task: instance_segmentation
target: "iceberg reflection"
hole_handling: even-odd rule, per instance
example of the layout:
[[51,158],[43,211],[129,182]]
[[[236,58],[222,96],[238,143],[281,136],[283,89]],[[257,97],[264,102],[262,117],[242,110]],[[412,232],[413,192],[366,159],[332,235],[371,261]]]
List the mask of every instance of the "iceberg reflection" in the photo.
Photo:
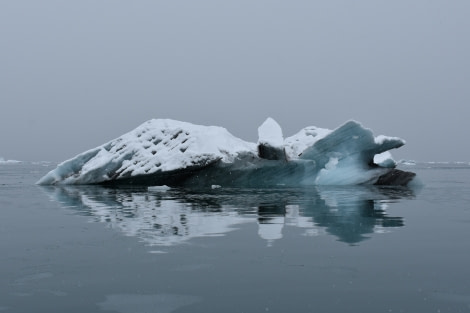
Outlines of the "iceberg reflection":
[[388,216],[386,209],[389,204],[397,201],[414,197],[413,191],[406,188],[395,188],[372,186],[357,186],[302,188],[254,189],[226,188],[197,190],[187,189],[171,189],[167,191],[148,191],[145,187],[121,188],[114,188],[99,186],[51,186],[42,188],[53,200],[58,202],[65,208],[73,210],[78,214],[91,217],[92,221],[105,223],[113,229],[117,229],[127,236],[136,237],[149,246],[170,246],[183,243],[197,237],[222,236],[244,223],[257,223],[259,236],[267,241],[269,245],[282,238],[285,227],[301,228],[304,236],[313,236],[328,234],[335,236],[339,241],[351,244],[356,244],[366,239],[372,234],[385,232],[391,228],[404,226],[403,217]]

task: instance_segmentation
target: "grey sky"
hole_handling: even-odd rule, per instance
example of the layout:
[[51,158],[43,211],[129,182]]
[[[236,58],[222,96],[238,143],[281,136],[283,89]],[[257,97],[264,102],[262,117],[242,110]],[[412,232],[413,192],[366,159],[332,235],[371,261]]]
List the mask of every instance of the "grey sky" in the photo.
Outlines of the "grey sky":
[[393,153],[395,157],[425,161],[456,160],[470,161],[468,140],[470,104],[470,1],[399,0],[395,1],[312,1],[194,0],[168,1],[0,1],[0,156],[11,159],[60,161],[119,136],[151,118],[171,118],[200,124],[224,126],[235,135],[256,142],[258,127],[268,115],[279,121],[286,137],[309,125],[334,128],[349,119],[356,119],[379,134],[398,136],[407,140],[407,145]]

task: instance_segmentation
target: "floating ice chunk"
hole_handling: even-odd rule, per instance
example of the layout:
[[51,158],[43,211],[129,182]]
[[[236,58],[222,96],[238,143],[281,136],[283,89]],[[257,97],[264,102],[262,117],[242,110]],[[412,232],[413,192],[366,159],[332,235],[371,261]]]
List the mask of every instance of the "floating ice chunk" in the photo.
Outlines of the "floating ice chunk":
[[[397,163],[404,165],[410,166],[414,166],[416,165],[416,161],[412,160],[401,160]],[[470,163],[469,164],[470,166]]]
[[15,160],[5,160],[4,158],[0,157],[0,164],[16,164],[21,163],[21,161]]
[[374,158],[389,150],[402,146],[405,142],[397,137],[374,136],[371,130],[354,121],[350,121],[332,131],[313,127],[305,128],[295,135],[284,140],[280,126],[272,119],[267,119],[259,129],[259,138],[258,145],[244,141],[233,136],[224,127],[204,126],[170,120],[150,120],[132,131],[99,147],[87,151],[60,164],[38,181],[38,184],[133,184],[152,186],[160,185],[175,186],[210,186],[215,185],[253,187],[298,186],[324,184],[333,185],[356,184],[395,184],[406,185],[416,174],[391,168],[391,163],[381,164],[374,163]]
[[219,185],[211,185],[211,189],[218,189],[222,187]]
[[150,186],[146,189],[148,189],[148,191],[157,192],[165,192],[171,189],[172,188],[166,185],[162,185],[160,186]]

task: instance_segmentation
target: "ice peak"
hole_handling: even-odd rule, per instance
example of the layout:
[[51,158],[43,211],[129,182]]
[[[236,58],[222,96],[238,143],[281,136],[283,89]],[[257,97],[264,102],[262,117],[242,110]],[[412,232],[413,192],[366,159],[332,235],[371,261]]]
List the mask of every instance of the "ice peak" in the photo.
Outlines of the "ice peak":
[[259,136],[258,143],[261,144],[265,144],[269,145],[273,147],[282,147],[284,142],[282,130],[280,125],[272,118],[268,117],[258,129],[258,138]]
[[258,126],[258,143],[265,144],[275,147],[281,147],[284,143],[284,136],[282,135],[282,131],[281,127],[275,120],[270,117],[269,116],[259,128]]
[[274,160],[286,160],[286,155],[284,147],[284,140],[281,127],[275,120],[269,117],[265,121],[258,129],[258,156],[263,159]]

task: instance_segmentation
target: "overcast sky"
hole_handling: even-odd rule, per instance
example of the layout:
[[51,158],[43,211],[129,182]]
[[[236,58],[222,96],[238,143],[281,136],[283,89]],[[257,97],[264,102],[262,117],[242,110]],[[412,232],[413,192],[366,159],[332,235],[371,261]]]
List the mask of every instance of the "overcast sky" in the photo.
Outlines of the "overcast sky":
[[308,125],[334,129],[349,119],[358,120],[378,134],[403,137],[408,145],[393,152],[395,157],[423,161],[470,161],[469,135],[470,131],[470,1],[395,0],[261,1],[254,0],[106,1],[14,1],[0,1],[0,156],[8,159],[61,161],[123,134],[151,118],[171,118],[200,124],[224,126],[235,135],[246,140],[257,141],[257,127],[269,116],[277,120],[288,137]]

